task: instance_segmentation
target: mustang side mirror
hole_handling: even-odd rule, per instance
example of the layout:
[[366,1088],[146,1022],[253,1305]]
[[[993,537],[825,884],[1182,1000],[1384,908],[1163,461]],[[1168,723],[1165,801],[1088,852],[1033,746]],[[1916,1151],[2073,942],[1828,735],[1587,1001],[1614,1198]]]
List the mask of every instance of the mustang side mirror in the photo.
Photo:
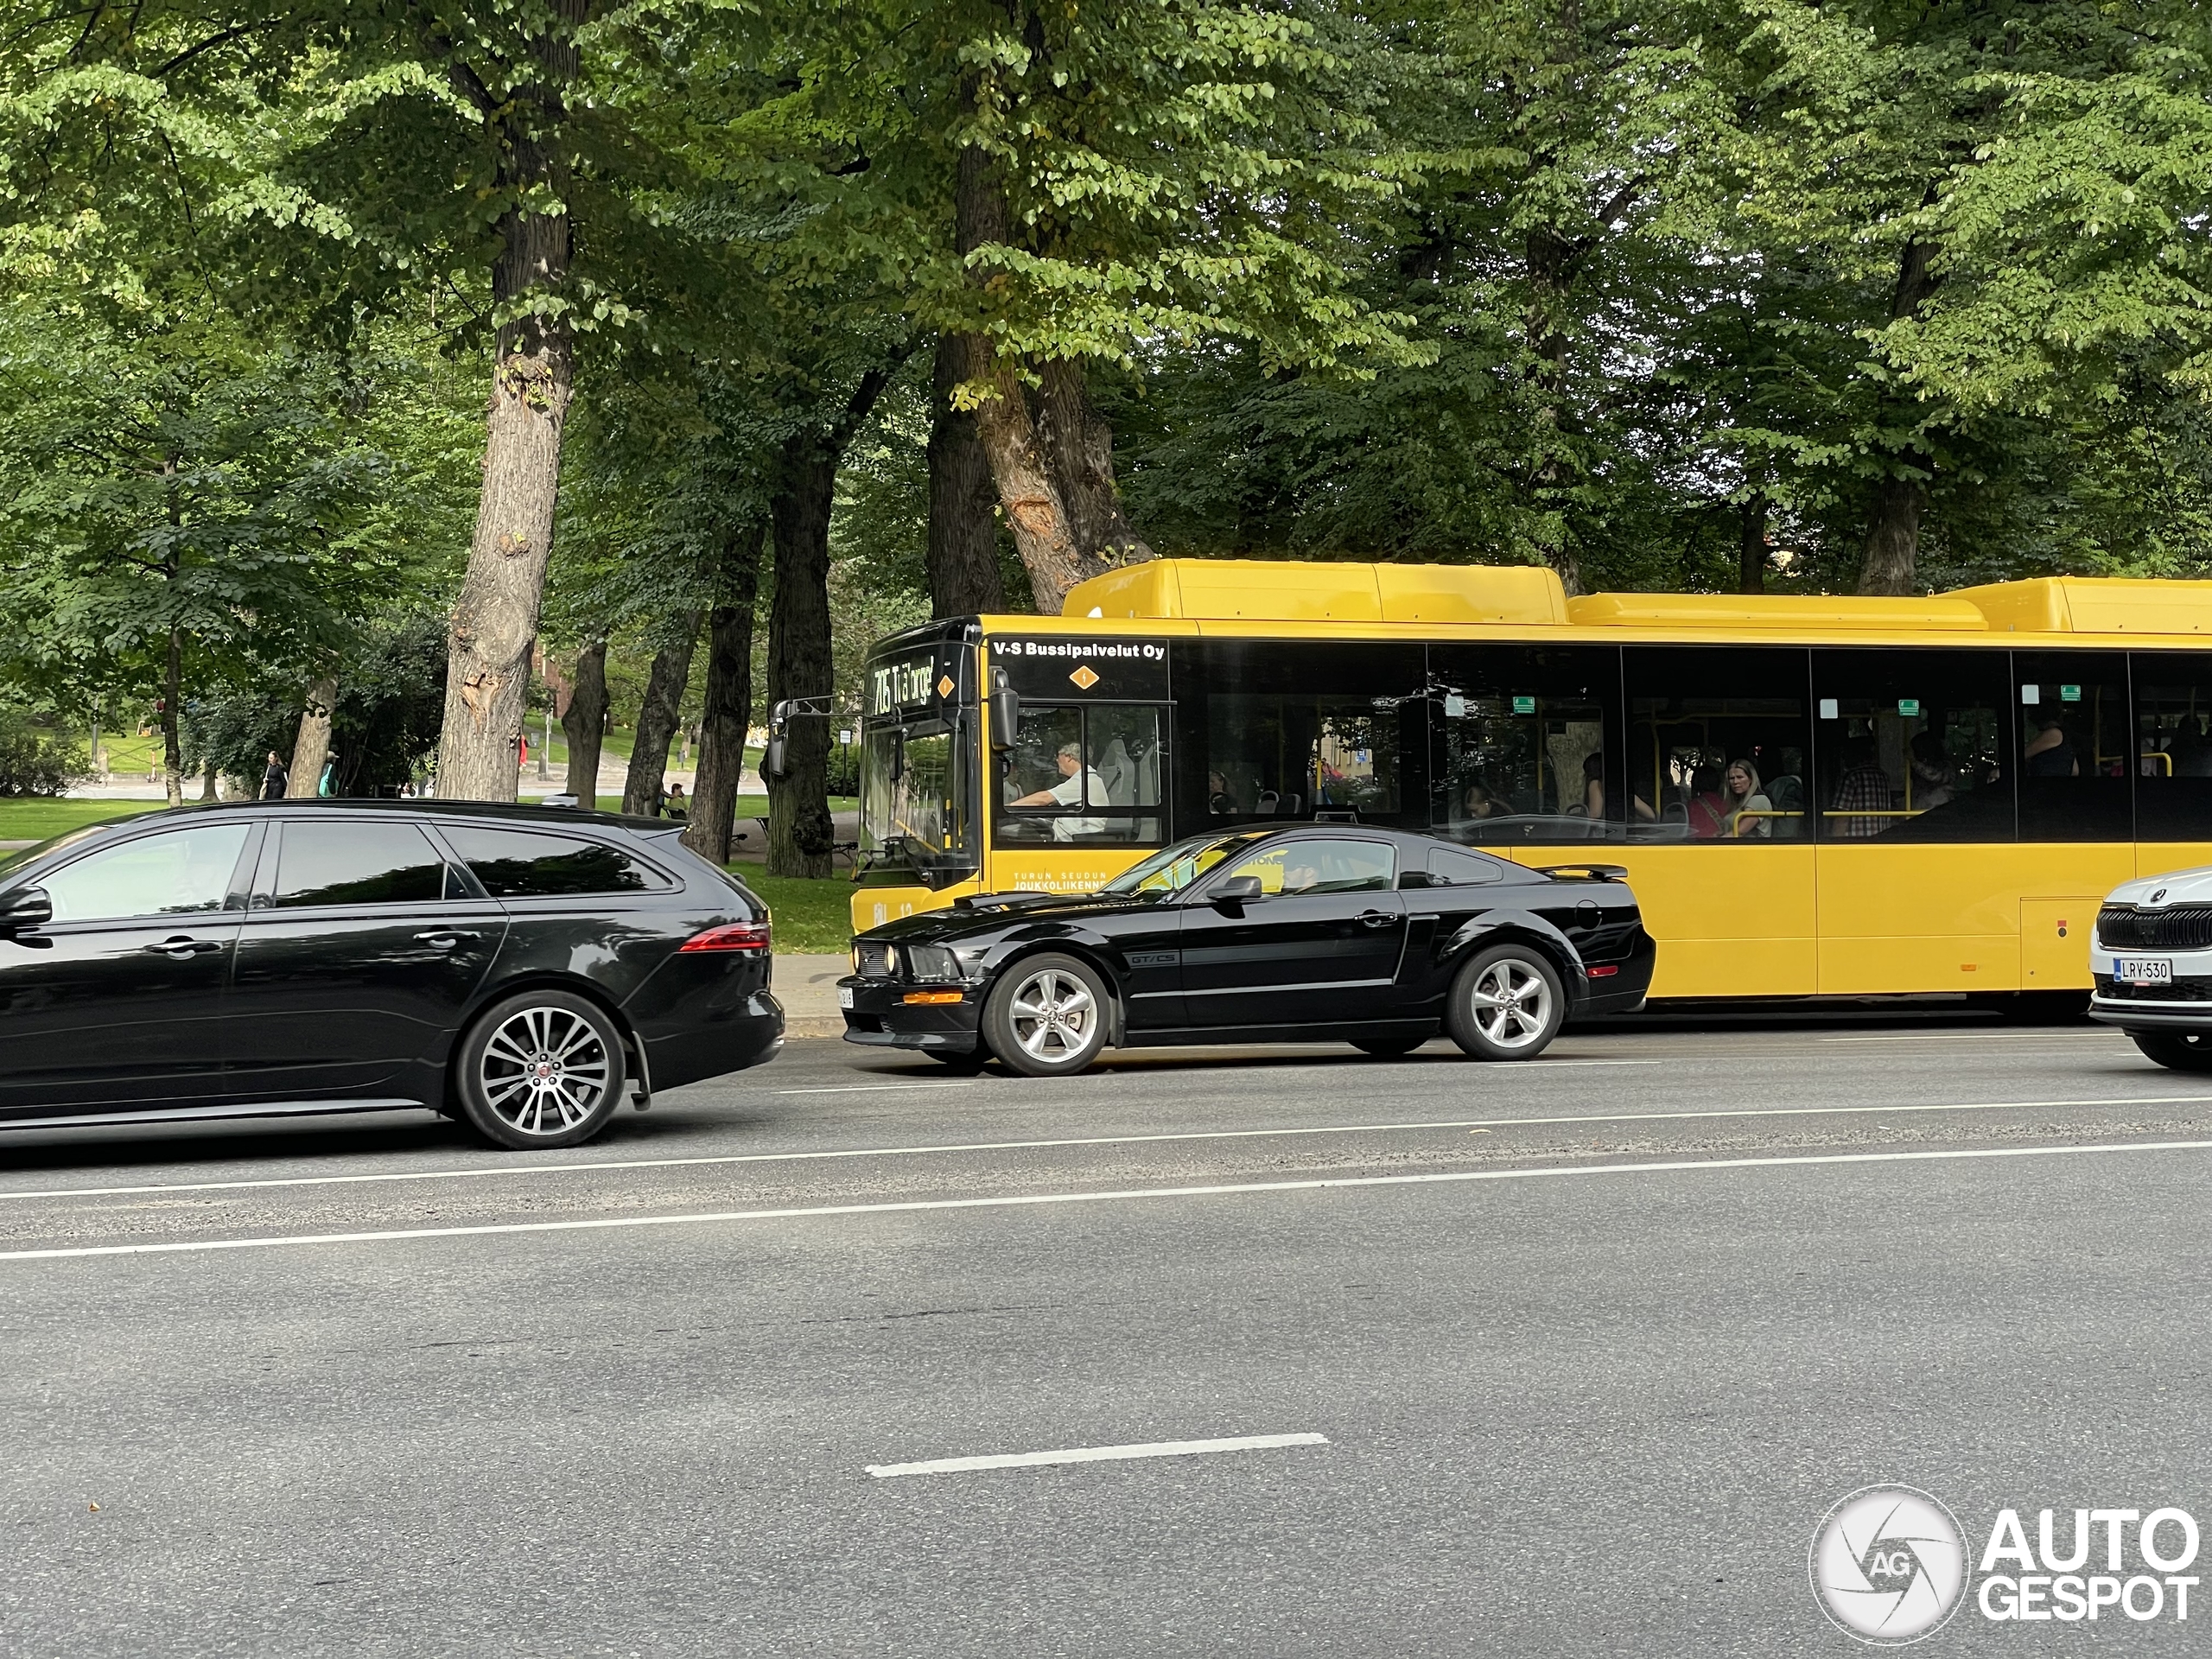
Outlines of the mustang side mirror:
[[1019,694],[1013,689],[1004,669],[993,669],[988,696],[990,737],[990,746],[995,751],[1004,752],[1014,747],[1020,720],[1020,704]]
[[787,740],[787,727],[790,708],[789,699],[775,702],[771,711],[768,737],[760,769],[762,778],[780,780],[788,775]]
[[1252,874],[1227,877],[1211,893],[1210,901],[1217,908],[1230,915],[1241,915],[1245,902],[1257,899],[1264,895],[1260,878]]
[[49,896],[43,888],[31,887],[17,890],[0,897],[0,937],[8,937],[46,925],[53,920],[53,907]]

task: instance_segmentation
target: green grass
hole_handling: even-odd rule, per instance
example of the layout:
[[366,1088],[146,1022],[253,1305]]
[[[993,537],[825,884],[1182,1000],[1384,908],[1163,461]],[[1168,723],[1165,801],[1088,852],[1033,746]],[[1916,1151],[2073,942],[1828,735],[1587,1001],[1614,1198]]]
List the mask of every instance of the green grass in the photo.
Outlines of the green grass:
[[86,825],[140,812],[162,809],[160,802],[99,799],[58,799],[38,798],[0,798],[0,841],[41,841]]
[[780,877],[765,874],[757,866],[734,865],[731,872],[769,905],[772,912],[773,946],[778,953],[813,954],[843,954],[851,944],[850,899],[855,887],[849,880],[840,877],[817,879]]

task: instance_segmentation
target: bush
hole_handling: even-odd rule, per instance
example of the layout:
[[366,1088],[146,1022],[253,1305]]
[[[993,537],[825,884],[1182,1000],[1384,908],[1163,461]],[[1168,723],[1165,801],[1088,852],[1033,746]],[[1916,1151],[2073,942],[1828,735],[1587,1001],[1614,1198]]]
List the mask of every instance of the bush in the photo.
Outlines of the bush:
[[40,731],[21,722],[0,720],[0,797],[57,797],[91,776],[88,760],[83,745]]

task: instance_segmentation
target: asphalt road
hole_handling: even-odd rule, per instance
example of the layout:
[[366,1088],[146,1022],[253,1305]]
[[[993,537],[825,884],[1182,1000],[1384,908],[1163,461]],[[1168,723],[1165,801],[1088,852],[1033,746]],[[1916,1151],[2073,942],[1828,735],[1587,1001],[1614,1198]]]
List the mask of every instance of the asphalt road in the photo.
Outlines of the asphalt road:
[[[2212,1363],[2212,1081],[2158,1071],[2113,1033],[1921,1021],[1573,1033],[1535,1065],[1479,1067],[1441,1044],[1393,1064],[1335,1049],[1137,1055],[1048,1086],[807,1040],[762,1071],[673,1093],[576,1154],[495,1154],[428,1117],[10,1136],[0,1143],[0,1651],[42,1655],[1800,1655],[1861,1651],[1823,1621],[1807,1586],[1807,1545],[1828,1505],[1867,1482],[1907,1481],[1946,1500],[1977,1548],[1999,1507],[2187,1507],[2212,1529],[2205,1374]],[[2184,1651],[2212,1600],[2187,1624],[1986,1624],[1968,1607],[1924,1651],[2024,1654],[2087,1641],[2127,1652]],[[1321,1439],[1264,1449],[884,1477],[872,1465],[1278,1434]]]

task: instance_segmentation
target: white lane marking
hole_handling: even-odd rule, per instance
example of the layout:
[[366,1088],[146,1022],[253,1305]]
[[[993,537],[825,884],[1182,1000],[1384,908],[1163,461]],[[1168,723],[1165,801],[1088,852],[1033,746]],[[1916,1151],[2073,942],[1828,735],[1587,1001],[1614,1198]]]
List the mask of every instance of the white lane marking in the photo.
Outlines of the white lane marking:
[[1201,1185],[827,1205],[334,1233],[172,1242],[161,1243],[54,1248],[0,1252],[0,1262],[251,1249],[295,1245],[364,1243],[435,1238],[633,1229],[769,1220],[978,1209],[1008,1208],[1340,1189],[1519,1180],[1563,1177],[1790,1166],[2212,1150],[2211,1140],[2154,1143],[2126,1143],[1626,1163]]
[[1077,1137],[976,1143],[945,1143],[645,1160],[607,1160],[566,1163],[99,1187],[0,1191],[0,1201],[478,1179],[510,1179],[566,1173],[983,1153],[988,1152],[1321,1135],[1789,1116],[1920,1114],[2064,1108],[2209,1103],[2212,1094],[1982,1103],[1934,1103],[1867,1106],[1834,1105],[1552,1116],[1467,1120],[1433,1120]]
[[866,1473],[879,1478],[1001,1468],[1149,1459],[1330,1444],[1325,1436],[1316,1433],[1291,1433],[1125,1445],[1003,1454],[970,1456],[865,1466]]
[[1828,1044],[1889,1043],[1938,1040],[1958,1041],[2002,1042],[2012,1046],[2022,1042],[2076,1043],[2082,1038],[2116,1038],[2120,1034],[2106,1027],[2092,1032],[2068,1033],[2047,1032],[1944,1032],[1839,1036],[1818,1039],[1820,1042]]
[[878,1084],[817,1087],[782,1090],[775,1092],[783,1096],[795,1096],[858,1092],[896,1091],[969,1088],[978,1086],[978,1080],[957,1080],[959,1081],[889,1083]]

